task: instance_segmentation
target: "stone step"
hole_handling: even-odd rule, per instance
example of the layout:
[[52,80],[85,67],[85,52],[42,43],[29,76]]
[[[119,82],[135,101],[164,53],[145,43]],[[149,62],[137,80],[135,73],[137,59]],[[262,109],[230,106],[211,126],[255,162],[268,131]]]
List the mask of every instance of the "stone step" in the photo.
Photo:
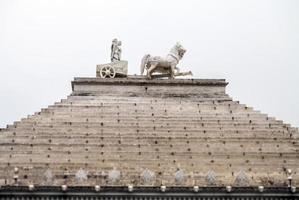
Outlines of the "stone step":
[[[239,147],[246,146],[244,143],[247,143],[254,146],[260,146],[273,145],[272,147],[273,149],[280,146],[284,145],[286,142],[291,148],[296,147],[293,144],[294,139],[285,137],[277,137],[273,140],[268,141],[266,137],[262,138],[256,138],[251,142],[247,141],[254,138],[247,137],[241,138],[234,137],[228,138],[211,137],[207,138],[197,138],[193,137],[183,138],[171,138],[171,140],[168,138],[159,138],[155,137],[149,138],[144,138],[142,137],[138,140],[134,139],[134,137],[122,138],[118,137],[114,137],[102,139],[101,137],[96,138],[94,137],[88,138],[72,137],[66,137],[36,137],[33,141],[30,137],[6,138],[2,138],[0,144],[5,148],[7,146],[12,147],[18,145],[38,146],[41,145],[85,145],[86,147],[91,146],[100,146],[100,147],[108,145],[108,144],[113,145],[120,147],[128,145],[142,145],[146,146],[151,144],[156,147],[157,146],[162,146],[170,147],[175,147],[179,145],[188,146],[197,146],[203,142],[207,147],[216,144],[220,146],[228,146],[230,145]],[[152,144],[159,140],[160,142],[156,146]],[[184,141],[186,142],[177,142],[180,140]],[[189,141],[193,141],[192,143]],[[239,143],[239,145],[235,145]],[[122,145],[118,144],[121,143]],[[259,142],[259,144],[256,143]]]
[[[213,142],[210,142],[203,146],[199,148],[198,144],[188,144],[184,143],[172,145],[173,144],[163,144],[159,146],[155,145],[151,147],[147,144],[134,142],[129,143],[125,143],[121,145],[114,143],[108,142],[104,144],[97,144],[86,146],[86,143],[81,143],[75,142],[72,147],[70,143],[66,144],[53,144],[33,143],[26,145],[21,145],[17,144],[8,146],[4,145],[0,148],[1,152],[6,152],[9,154],[19,154],[25,153],[29,154],[42,153],[55,155],[57,153],[63,153],[72,154],[77,153],[87,155],[90,153],[97,153],[100,155],[108,155],[112,153],[120,154],[124,154],[128,152],[136,152],[142,154],[142,155],[150,153],[157,154],[162,154],[166,153],[172,156],[176,156],[177,153],[181,153],[185,152],[191,155],[198,155],[207,154],[211,156],[222,154],[224,151],[226,155],[228,155],[241,154],[246,158],[248,154],[255,153],[259,154],[270,153],[275,153],[283,155],[295,153],[297,155],[296,147],[285,141],[280,143],[273,143],[272,147],[270,142],[259,145],[252,143],[244,143],[238,144],[235,142],[227,142],[226,144]],[[235,147],[235,150],[231,149],[229,145]],[[77,149],[73,149],[74,146]],[[105,145],[103,147],[100,145]]]
[[32,119],[27,119],[13,123],[17,126],[22,124],[27,125],[37,126],[39,124],[53,124],[51,123],[59,124],[57,123],[63,124],[63,123],[67,124],[72,123],[72,124],[79,123],[85,123],[86,125],[90,125],[100,123],[104,121],[108,121],[116,124],[121,123],[129,123],[127,124],[137,123],[144,124],[142,123],[155,124],[190,124],[211,125],[215,124],[216,125],[225,125],[230,126],[228,125],[234,126],[238,124],[242,125],[254,125],[258,124],[277,125],[281,125],[287,127],[291,126],[288,124],[283,124],[283,122],[278,120],[268,120],[264,118],[252,118],[254,117],[246,118],[240,118],[236,117],[228,118],[216,118],[212,120],[206,118],[198,117],[190,117],[182,119],[178,118],[170,117],[156,117],[158,118],[140,116],[132,117],[120,116],[114,115],[116,116],[94,117],[79,117],[75,116],[63,117],[47,118],[31,120]]
[[75,118],[77,117],[69,118],[50,118],[46,120],[41,120],[29,121],[27,120],[19,122],[15,122],[13,126],[17,126],[21,127],[22,125],[27,126],[39,126],[39,124],[46,125],[76,125],[84,123],[86,125],[92,125],[97,126],[102,123],[108,122],[107,123],[115,125],[128,124],[138,124],[143,125],[141,124],[160,125],[173,125],[177,124],[177,126],[185,126],[183,124],[196,125],[204,127],[206,125],[217,126],[221,125],[228,126],[244,125],[245,126],[252,125],[250,126],[261,125],[268,125],[269,127],[274,126],[281,126],[286,128],[291,126],[288,124],[284,124],[280,121],[272,121],[261,119],[252,119],[254,118],[246,119],[221,119],[212,120],[196,118],[186,118],[182,120],[178,118],[167,118],[137,117],[129,118],[114,116],[109,117],[87,118]]
[[[63,129],[59,128],[50,128],[48,129],[44,128],[40,130],[36,130],[26,129],[20,130],[10,133],[4,136],[22,136],[45,135],[50,135],[48,136],[57,135],[78,135],[87,136],[92,134],[97,135],[104,137],[108,137],[112,135],[135,136],[149,135],[153,135],[157,137],[177,137],[181,136],[196,137],[209,137],[213,135],[218,135],[222,137],[232,135],[232,137],[237,137],[241,138],[254,137],[260,138],[264,136],[273,138],[278,136],[287,137],[291,137],[296,138],[296,132],[288,132],[284,130],[271,130],[255,129],[257,133],[250,133],[250,129],[221,129],[223,130],[215,129],[202,129],[200,130],[196,129],[185,131],[179,131],[175,129],[154,130],[150,131],[146,128],[144,129],[139,127],[135,129],[124,128],[117,129],[103,128],[99,130],[90,128],[79,128],[78,130],[74,129]],[[126,129],[121,131],[121,129]],[[138,135],[135,134],[138,133]]]
[[[245,163],[247,168],[248,163],[252,163],[254,165],[262,164],[264,166],[268,166],[273,169],[273,166],[282,168],[285,165],[295,165],[299,160],[295,154],[288,154],[284,157],[280,158],[278,154],[267,154],[259,155],[253,154],[245,159],[236,155],[236,159],[226,159],[226,157],[222,155],[210,157],[211,156],[201,156],[201,160],[195,159],[195,160],[188,158],[189,153],[184,153],[178,154],[172,158],[167,154],[163,154],[159,155],[159,159],[151,154],[141,156],[136,152],[131,152],[126,154],[122,154],[121,159],[118,154],[104,155],[92,154],[92,153],[87,156],[80,154],[74,155],[70,155],[61,153],[53,156],[48,157],[47,155],[31,154],[18,154],[14,155],[10,158],[6,156],[0,158],[0,162],[9,162],[11,165],[21,163],[29,163],[32,165],[36,163],[67,164],[65,163],[92,163],[97,164],[104,167],[106,162],[110,164],[110,167],[114,163],[119,163],[126,162],[122,165],[130,166],[131,168],[135,168],[137,163],[144,163],[155,162],[157,167],[162,166],[166,167],[173,165],[172,163],[184,165],[191,165],[189,164],[198,165],[227,165],[225,166],[234,165],[240,165],[244,167]],[[147,157],[146,161],[143,161],[144,157]]]
[[252,130],[259,131],[270,131],[274,130],[285,131],[289,130],[283,126],[279,125],[272,125],[270,126],[266,124],[243,126],[245,125],[226,126],[222,125],[216,126],[215,125],[211,126],[205,125],[203,128],[201,125],[195,126],[182,126],[178,125],[174,126],[167,126],[166,124],[162,125],[156,124],[144,124],[140,123],[136,124],[137,123],[127,124],[123,123],[117,124],[112,123],[109,121],[105,121],[94,125],[87,124],[81,123],[83,124],[77,123],[71,123],[55,125],[48,124],[35,126],[25,125],[19,125],[13,130],[18,131],[24,130],[29,131],[50,132],[55,131],[70,131],[74,129],[82,130],[91,130],[89,131],[95,130],[106,131],[113,130],[119,132],[121,129],[121,132],[126,132],[134,130],[136,131],[157,132],[165,131],[172,132],[187,132],[194,131],[192,132],[207,131],[205,132],[216,131],[220,132],[223,131],[233,131],[231,132],[237,131],[239,132]]

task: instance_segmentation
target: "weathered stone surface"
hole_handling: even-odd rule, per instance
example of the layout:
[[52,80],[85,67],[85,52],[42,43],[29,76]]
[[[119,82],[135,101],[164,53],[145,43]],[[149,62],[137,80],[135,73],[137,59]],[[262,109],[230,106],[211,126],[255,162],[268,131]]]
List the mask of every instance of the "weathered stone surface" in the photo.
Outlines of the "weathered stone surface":
[[[110,63],[102,64],[98,64],[96,70],[96,76],[102,78],[109,78],[126,77],[128,72],[128,61],[122,60],[120,61],[115,61]],[[110,73],[107,73],[108,72]]]
[[215,186],[234,185],[258,186],[287,185],[287,169],[292,169],[293,184],[299,184],[299,160],[298,129],[292,127],[251,108],[232,100],[225,92],[226,80],[177,79],[173,80],[147,80],[138,76],[120,79],[82,78],[77,78],[72,82],[73,92],[68,98],[54,104],[0,131],[0,184],[5,185],[26,185],[30,184],[39,185],[130,185],[143,185],[190,186],[197,185],[202,186],[211,185]]
[[168,77],[173,79],[176,76],[192,75],[192,71],[180,73],[180,69],[177,66],[179,62],[183,57],[186,51],[186,50],[181,44],[177,43],[171,49],[169,53],[168,53],[166,57],[154,56],[149,55],[151,54],[147,54],[142,58],[140,70],[141,70],[141,75],[143,75],[145,70],[146,70],[146,75],[149,79],[153,78],[152,74],[155,73],[161,73],[158,75],[162,75],[162,77]]

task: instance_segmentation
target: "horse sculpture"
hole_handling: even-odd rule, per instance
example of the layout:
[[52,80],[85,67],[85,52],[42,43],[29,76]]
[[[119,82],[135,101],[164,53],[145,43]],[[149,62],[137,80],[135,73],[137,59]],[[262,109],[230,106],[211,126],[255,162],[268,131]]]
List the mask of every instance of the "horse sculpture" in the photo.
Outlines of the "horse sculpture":
[[183,46],[178,43],[176,43],[176,45],[170,50],[169,54],[165,57],[155,56],[151,56],[150,54],[146,54],[142,59],[141,66],[141,75],[143,75],[145,68],[147,71],[147,78],[151,79],[152,78],[152,74],[156,72],[169,77],[172,79],[176,76],[181,75],[188,75],[193,74],[190,72],[180,73],[178,68],[177,65],[182,58],[183,58],[184,54],[187,50],[183,48]]

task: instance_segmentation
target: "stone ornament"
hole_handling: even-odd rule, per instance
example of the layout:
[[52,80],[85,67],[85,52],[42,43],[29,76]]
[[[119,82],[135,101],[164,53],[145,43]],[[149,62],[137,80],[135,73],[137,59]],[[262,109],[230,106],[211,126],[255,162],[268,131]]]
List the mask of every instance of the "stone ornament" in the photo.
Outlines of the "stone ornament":
[[131,185],[128,185],[128,190],[129,192],[133,192],[134,188],[133,185],[129,184]]
[[76,172],[75,176],[76,180],[80,182],[85,181],[88,179],[88,172],[84,171],[86,170],[80,169]]
[[184,182],[185,178],[185,172],[184,174],[183,170],[179,169],[181,170],[176,171],[175,176],[175,182],[179,184],[182,184],[180,183]]
[[262,193],[264,190],[264,186],[258,186],[259,193],[260,191]]
[[114,183],[118,182],[120,180],[120,176],[121,174],[119,170],[114,169],[110,171],[109,172],[108,177],[111,182]]
[[291,188],[290,188],[292,193],[295,193],[296,191],[296,187],[295,186],[291,186]]
[[216,175],[214,171],[213,170],[209,170],[211,171],[208,171],[206,178],[207,184],[210,185],[215,185],[216,183]]
[[199,192],[199,186],[193,186],[193,191],[195,192]]
[[187,51],[181,44],[177,43],[174,46],[167,55],[166,57],[154,56],[149,55],[151,54],[146,54],[142,59],[140,68],[141,72],[141,75],[143,75],[146,68],[147,72],[147,74],[146,74],[149,79],[153,78],[153,73],[159,73],[158,77],[168,77],[172,79],[176,76],[179,76],[192,75],[192,71],[186,72],[180,72],[180,70],[177,66],[179,62],[183,57],[186,51]]
[[44,174],[45,182],[46,184],[50,184],[54,182],[53,181],[54,177],[52,172],[49,168],[48,170],[46,170]]
[[68,187],[67,185],[62,185],[61,187],[62,191],[65,191],[63,192],[67,191]]
[[155,173],[148,169],[147,169],[143,171],[141,175],[142,179],[145,184],[149,184],[152,183],[155,178]]
[[102,189],[101,188],[99,185],[95,185],[95,191],[98,192]]
[[29,191],[33,191],[35,188],[33,184],[32,184],[28,185],[28,187]]
[[227,187],[226,185],[226,190],[229,194],[232,190],[232,186],[228,185]]
[[234,183],[234,185],[239,186],[244,186],[242,187],[247,186],[250,184],[250,181],[248,177],[244,171],[242,170],[241,170],[236,177]]
[[161,185],[160,190],[162,191],[160,192],[165,192],[167,188],[165,185]]

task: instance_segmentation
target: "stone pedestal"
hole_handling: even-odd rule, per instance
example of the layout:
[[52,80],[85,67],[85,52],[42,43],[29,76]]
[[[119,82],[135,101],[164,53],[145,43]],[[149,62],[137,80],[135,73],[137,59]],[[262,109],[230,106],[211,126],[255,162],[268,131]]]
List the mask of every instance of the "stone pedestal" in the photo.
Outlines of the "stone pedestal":
[[137,96],[141,97],[145,96],[160,97],[203,98],[208,99],[230,99],[226,93],[225,95],[225,88],[228,83],[223,79],[175,79],[171,80],[167,79],[154,79],[150,80],[145,78],[140,78],[140,76],[130,76],[130,78],[115,78],[111,79],[87,78],[76,78],[72,83],[73,95],[87,95],[91,94],[96,95],[119,96]]

